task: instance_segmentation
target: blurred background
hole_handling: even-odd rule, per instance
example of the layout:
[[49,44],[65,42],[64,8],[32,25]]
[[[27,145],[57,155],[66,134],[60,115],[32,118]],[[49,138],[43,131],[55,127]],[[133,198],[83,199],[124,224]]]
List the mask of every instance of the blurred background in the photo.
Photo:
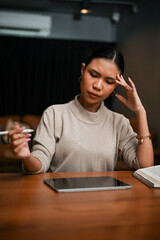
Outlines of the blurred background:
[[[31,115],[40,116],[48,105],[69,102],[79,91],[79,84],[78,79],[80,75],[81,64],[85,59],[86,55],[92,50],[98,47],[108,45],[117,47],[123,53],[125,60],[125,77],[131,77],[135,83],[139,94],[148,114],[148,118],[150,129],[156,134],[156,148],[160,148],[160,103],[159,99],[160,81],[160,62],[159,58],[160,54],[160,2],[156,0],[151,1],[147,0],[120,1],[94,0],[19,0],[0,0],[0,106],[0,117],[15,115],[22,116],[27,114]],[[130,111],[117,100],[112,98],[106,103],[109,108],[123,114],[129,118],[133,118],[134,114]],[[124,94],[122,89],[120,88],[116,91]],[[0,126],[3,131],[4,126]]]

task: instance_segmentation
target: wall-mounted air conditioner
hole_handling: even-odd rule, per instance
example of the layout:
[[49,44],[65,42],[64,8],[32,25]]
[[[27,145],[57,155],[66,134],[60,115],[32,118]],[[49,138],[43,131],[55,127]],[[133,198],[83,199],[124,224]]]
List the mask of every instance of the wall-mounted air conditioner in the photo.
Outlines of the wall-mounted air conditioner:
[[11,35],[31,36],[40,36],[45,37],[50,35],[51,27],[51,16],[42,15],[38,14],[25,13],[15,12],[4,11],[0,11],[0,34]]

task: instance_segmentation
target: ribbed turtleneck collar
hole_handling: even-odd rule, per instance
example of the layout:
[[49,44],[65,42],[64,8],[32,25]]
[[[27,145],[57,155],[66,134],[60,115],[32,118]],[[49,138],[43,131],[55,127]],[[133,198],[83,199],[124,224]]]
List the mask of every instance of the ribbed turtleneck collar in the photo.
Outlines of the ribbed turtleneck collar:
[[90,112],[85,109],[80,103],[78,99],[79,95],[77,95],[74,100],[70,102],[70,108],[73,113],[80,121],[90,124],[96,124],[100,123],[104,119],[106,111],[106,107],[104,106],[104,102],[102,102],[100,107],[97,112]]

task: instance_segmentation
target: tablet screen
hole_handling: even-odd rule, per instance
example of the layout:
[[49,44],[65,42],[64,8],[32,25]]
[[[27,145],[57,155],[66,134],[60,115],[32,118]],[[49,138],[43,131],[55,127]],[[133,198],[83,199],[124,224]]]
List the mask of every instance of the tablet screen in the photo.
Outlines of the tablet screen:
[[58,178],[48,179],[44,179],[44,183],[45,183],[51,187],[53,189],[58,192],[69,192],[88,191],[106,190],[123,189],[131,188],[131,186],[119,180],[109,176],[104,176],[102,177],[88,177],[68,178]]

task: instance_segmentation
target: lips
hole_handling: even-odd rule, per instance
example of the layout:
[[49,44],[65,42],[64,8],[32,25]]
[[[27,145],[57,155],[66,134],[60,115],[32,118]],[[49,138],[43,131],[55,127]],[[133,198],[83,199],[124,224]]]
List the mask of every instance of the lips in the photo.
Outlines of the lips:
[[92,92],[88,92],[89,95],[93,98],[98,98],[100,96]]

